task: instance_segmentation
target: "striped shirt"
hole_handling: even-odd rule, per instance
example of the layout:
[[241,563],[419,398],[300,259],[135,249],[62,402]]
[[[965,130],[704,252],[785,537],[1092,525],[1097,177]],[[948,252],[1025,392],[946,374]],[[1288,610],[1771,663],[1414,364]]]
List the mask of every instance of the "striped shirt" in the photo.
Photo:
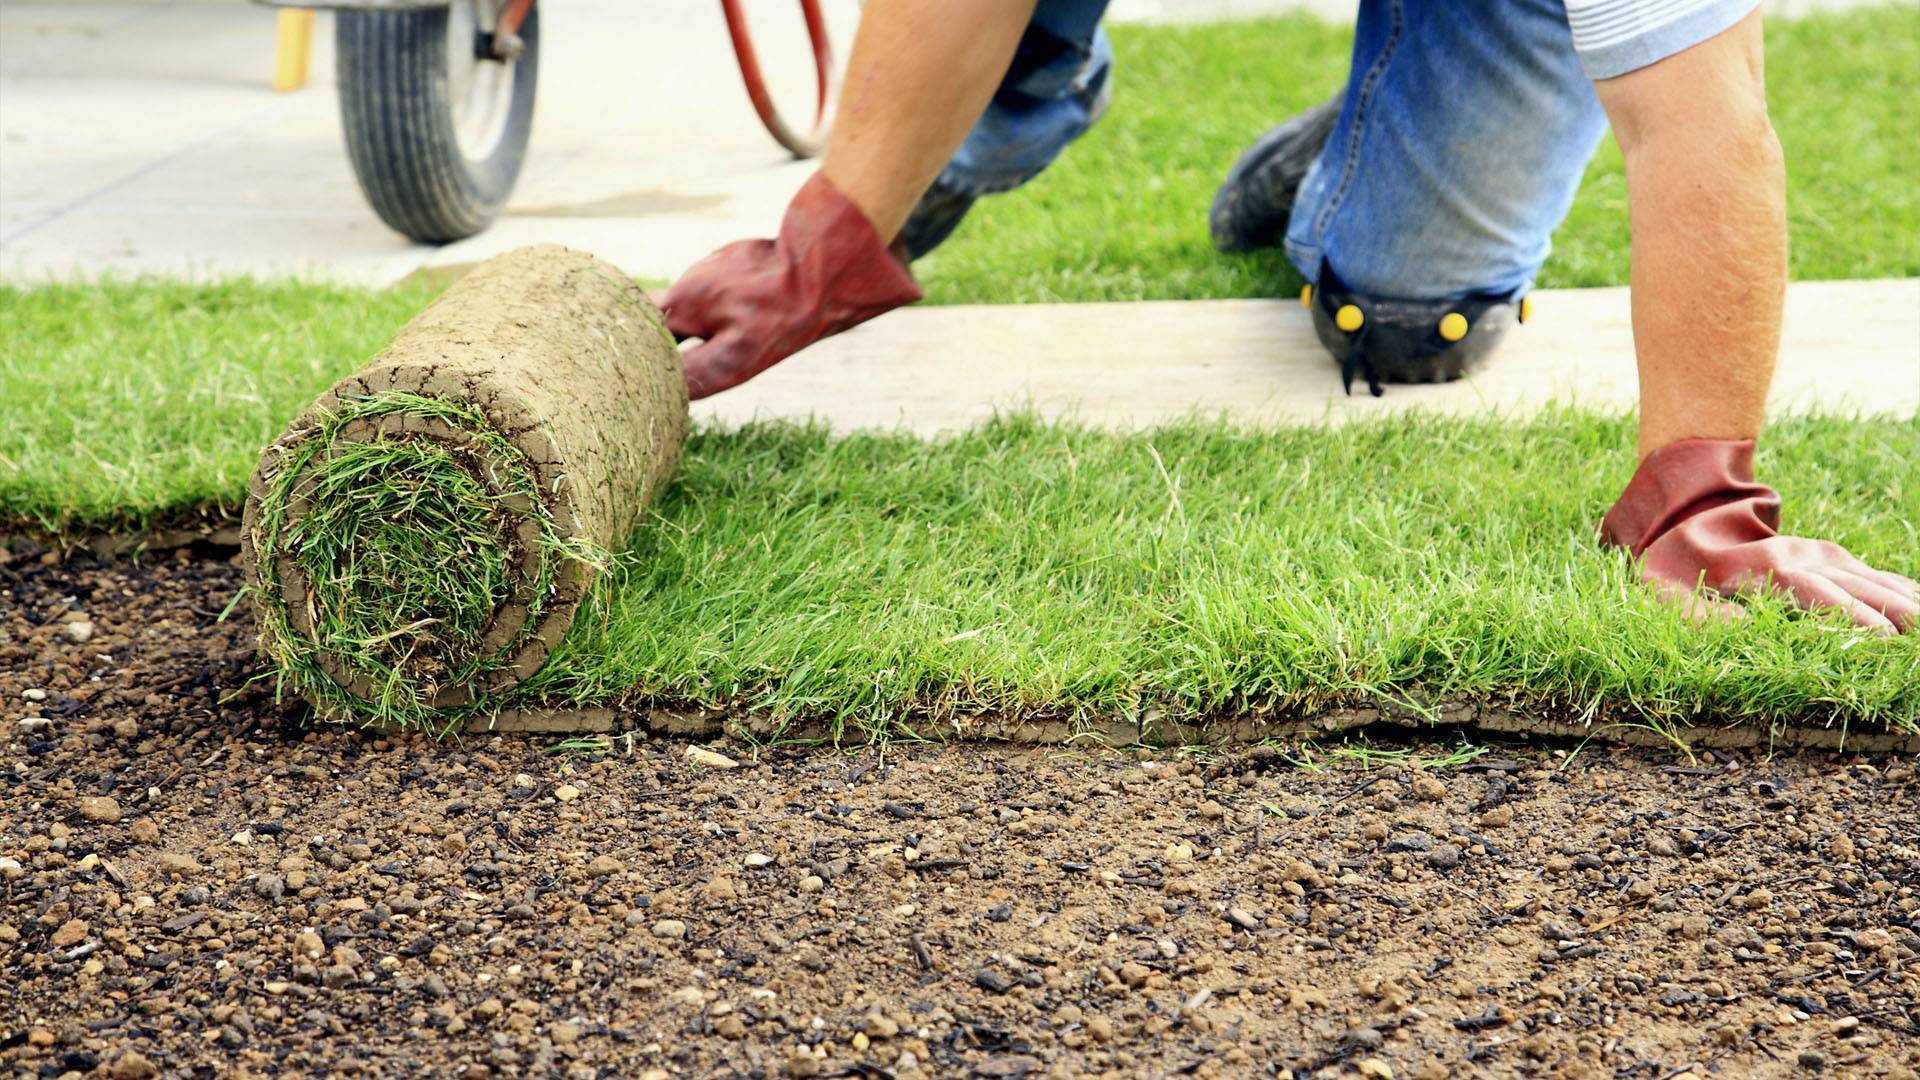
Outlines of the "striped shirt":
[[1731,27],[1757,6],[1757,0],[1566,0],[1566,8],[1574,46],[1590,79],[1602,79],[1621,75],[1678,53]]

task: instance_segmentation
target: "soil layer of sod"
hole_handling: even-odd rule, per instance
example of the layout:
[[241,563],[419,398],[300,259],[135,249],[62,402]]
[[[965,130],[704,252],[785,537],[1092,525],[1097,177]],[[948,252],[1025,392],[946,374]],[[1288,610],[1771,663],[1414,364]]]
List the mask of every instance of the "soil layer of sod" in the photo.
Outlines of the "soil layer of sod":
[[240,578],[230,564],[187,552],[139,564],[26,553],[0,566],[0,1001],[0,1066],[23,1075],[288,1075],[981,1077],[1379,1075],[1752,1076],[1913,1076],[1920,1067],[1920,788],[1911,758],[1647,750],[1501,743],[1344,747],[1292,743],[1211,754],[896,745],[885,752],[719,746],[741,764],[721,771],[689,764],[684,741],[643,736],[576,753],[524,736],[443,741],[301,727],[257,685],[249,621],[218,619]]

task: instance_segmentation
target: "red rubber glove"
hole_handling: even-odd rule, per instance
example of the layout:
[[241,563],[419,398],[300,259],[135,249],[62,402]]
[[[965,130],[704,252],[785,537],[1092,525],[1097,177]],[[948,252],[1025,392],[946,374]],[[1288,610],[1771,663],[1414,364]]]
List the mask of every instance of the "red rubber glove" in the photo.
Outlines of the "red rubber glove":
[[1642,558],[1641,577],[1671,600],[1688,604],[1696,613],[1738,617],[1745,612],[1719,600],[1704,600],[1705,609],[1695,608],[1697,585],[1724,596],[1766,589],[1784,592],[1801,608],[1841,607],[1861,626],[1887,635],[1920,624],[1920,585],[1900,575],[1873,569],[1835,543],[1778,535],[1781,498],[1771,487],[1753,481],[1753,440],[1688,439],[1649,454],[1602,523],[1603,539]]
[[785,213],[778,240],[743,240],[722,248],[691,267],[669,290],[662,303],[668,328],[678,338],[698,337],[706,340],[684,354],[690,397],[698,399],[743,383],[806,346],[900,306],[919,300],[922,294],[903,261],[876,232],[862,211],[818,172],[797,193]]

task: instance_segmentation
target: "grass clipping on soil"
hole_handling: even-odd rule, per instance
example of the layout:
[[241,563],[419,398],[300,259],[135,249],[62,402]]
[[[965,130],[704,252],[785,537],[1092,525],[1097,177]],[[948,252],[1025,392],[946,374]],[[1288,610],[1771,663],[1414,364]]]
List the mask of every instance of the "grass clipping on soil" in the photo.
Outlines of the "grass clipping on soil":
[[689,424],[680,356],[655,307],[622,272],[584,253],[542,245],[511,252],[483,263],[406,325],[384,354],[325,393],[266,450],[249,486],[242,538],[263,651],[282,682],[334,719],[445,731],[539,670],[570,628],[580,605],[678,464]]

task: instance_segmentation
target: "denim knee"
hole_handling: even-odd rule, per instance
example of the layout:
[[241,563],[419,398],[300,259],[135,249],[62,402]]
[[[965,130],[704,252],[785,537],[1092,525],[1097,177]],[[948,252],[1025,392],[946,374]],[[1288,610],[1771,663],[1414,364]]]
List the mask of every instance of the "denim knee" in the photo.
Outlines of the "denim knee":
[[1473,295],[1516,296],[1526,290],[1549,252],[1551,233],[1564,216],[1607,122],[1574,50],[1563,0],[1442,0],[1362,0],[1345,105],[1328,143],[1301,185],[1286,235],[1287,255],[1311,282],[1326,263],[1355,291],[1380,298],[1435,300]]

